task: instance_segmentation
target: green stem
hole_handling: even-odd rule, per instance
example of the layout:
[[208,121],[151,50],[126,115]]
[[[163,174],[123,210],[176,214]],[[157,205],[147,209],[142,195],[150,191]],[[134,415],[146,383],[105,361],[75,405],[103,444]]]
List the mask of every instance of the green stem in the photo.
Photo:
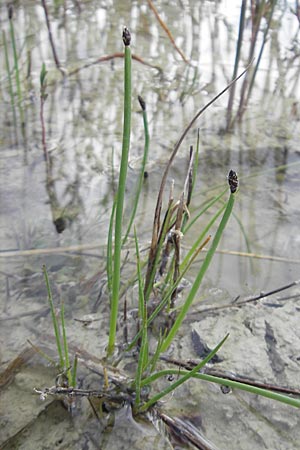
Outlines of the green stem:
[[187,313],[196,295],[205,274],[208,268],[216,250],[224,230],[231,214],[234,204],[235,198],[235,194],[231,193],[223,216],[216,233],[211,246],[207,253],[200,270],[191,289],[183,306],[176,319],[174,324],[162,345],[161,351],[164,352],[167,350],[179,328]]
[[147,306],[145,302],[144,293],[143,280],[141,270],[140,257],[139,252],[138,241],[137,237],[136,230],[134,230],[135,241],[137,262],[138,283],[139,293],[139,307],[140,317],[142,321],[142,336],[137,369],[135,379],[136,394],[135,405],[138,408],[140,401],[141,381],[145,365],[147,365],[148,360],[147,347],[148,349],[147,340]]
[[[287,404],[288,405],[300,408],[300,400],[275,392],[243,383],[238,382],[210,375],[199,373],[195,373],[197,374],[193,374],[193,378],[215,383],[235,389],[234,388],[258,395]],[[148,384],[156,379],[170,375],[178,375],[178,369],[167,369],[154,374],[149,377],[142,382],[142,387],[144,384]],[[191,372],[189,371],[183,370],[179,372],[183,375]],[[146,403],[143,407],[143,410],[145,410]]]
[[62,301],[61,304],[61,318],[62,334],[64,350],[64,356],[65,354],[64,361],[64,368],[66,371],[68,379],[69,386],[72,386],[72,376],[70,368],[70,364],[68,348],[68,344],[67,340],[65,323],[64,316],[64,311],[65,313],[64,306],[64,301]]
[[75,354],[73,366],[72,371],[72,378],[71,385],[72,387],[76,387],[77,370],[78,360],[78,356],[79,355]]
[[132,226],[136,213],[138,204],[143,183],[146,163],[147,163],[149,147],[149,142],[150,142],[149,138],[148,121],[147,116],[146,105],[143,99],[139,95],[139,101],[142,109],[144,128],[144,134],[145,140],[143,157],[137,187],[134,200],[132,211],[126,233],[125,234],[122,245],[126,242]]
[[[129,41],[124,41],[125,45],[124,70],[124,110],[122,151],[116,207],[115,232],[114,255],[114,267],[112,283],[112,291],[111,308],[110,325],[108,349],[108,355],[112,354],[114,349],[116,333],[118,310],[120,281],[121,259],[122,235],[123,209],[124,205],[125,188],[127,172],[130,141],[131,117],[131,61],[130,38]],[[124,28],[123,39],[125,30]]]
[[54,306],[52,294],[48,276],[47,270],[45,265],[43,265],[43,271],[45,279],[48,296],[48,300],[50,308],[52,319],[53,325],[56,341],[59,358],[60,362],[60,366],[61,370],[64,370],[64,360],[62,348],[60,338],[59,328]]

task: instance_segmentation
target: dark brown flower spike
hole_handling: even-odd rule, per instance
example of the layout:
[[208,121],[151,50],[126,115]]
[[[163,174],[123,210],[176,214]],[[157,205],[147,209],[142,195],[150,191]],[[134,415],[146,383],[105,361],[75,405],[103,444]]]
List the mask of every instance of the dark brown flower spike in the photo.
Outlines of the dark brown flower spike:
[[131,41],[131,36],[130,32],[127,27],[124,27],[123,32],[123,36],[122,34],[123,41],[125,46],[129,46]]
[[235,171],[231,170],[230,171],[228,175],[228,181],[231,192],[231,193],[235,193],[238,187],[238,180],[237,173]]

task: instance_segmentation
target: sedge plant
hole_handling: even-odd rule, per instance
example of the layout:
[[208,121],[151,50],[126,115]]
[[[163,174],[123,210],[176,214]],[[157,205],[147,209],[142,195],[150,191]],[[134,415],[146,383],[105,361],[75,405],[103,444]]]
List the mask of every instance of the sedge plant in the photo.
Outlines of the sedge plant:
[[[161,205],[166,175],[180,145],[194,122],[220,94],[218,94],[213,101],[200,110],[188,126],[176,145],[163,178],[154,220],[155,251],[148,256],[153,259],[149,266],[151,270],[143,281],[138,239],[135,230],[135,242],[137,262],[137,272],[136,279],[138,283],[140,330],[130,344],[128,350],[138,343],[139,353],[137,367],[132,387],[135,392],[134,411],[139,412],[144,412],[154,405],[166,395],[177,387],[191,378],[196,378],[244,390],[276,400],[296,407],[300,407],[300,401],[281,394],[276,393],[260,388],[198,372],[211,359],[227,339],[228,335],[218,344],[212,352],[192,370],[180,372],[181,377],[165,389],[149,398],[143,400],[142,389],[146,386],[151,386],[159,378],[169,374],[178,374],[178,370],[170,369],[155,372],[156,366],[162,353],[166,351],[174,339],[196,296],[202,281],[209,267],[233,210],[238,183],[235,171],[230,171],[228,178],[230,189],[229,198],[218,210],[202,232],[181,264],[179,276],[175,279],[168,273],[166,277],[169,281],[169,285],[156,308],[148,316],[148,304],[161,260],[162,251],[166,238],[178,216],[178,209],[171,194],[164,219],[160,222]],[[211,239],[207,235],[214,224],[221,215],[221,219],[208,251],[200,267],[197,275],[182,306],[178,311],[174,322],[169,331],[158,338],[157,346],[154,354],[150,358],[149,349],[149,332],[153,321],[169,303],[170,299],[203,247]],[[126,119],[130,102],[129,94],[131,90],[129,83],[130,76],[127,58],[130,54],[125,43],[125,84],[124,107],[124,124],[123,145],[125,156],[122,154],[119,183],[116,200],[116,206],[119,200],[124,201],[124,183],[121,173],[123,160],[128,161],[130,127],[128,121],[126,126]],[[111,327],[113,340],[110,333],[110,342],[109,351],[112,351],[115,341],[115,332],[118,296],[115,294],[120,292],[119,285],[120,272],[112,274],[112,283],[116,283],[117,288],[112,298],[111,307],[115,312],[111,314],[114,319]],[[217,203],[226,193],[227,189],[209,202],[198,215],[195,221],[208,209]],[[120,235],[115,230],[115,238],[120,239],[117,249],[117,257],[120,262],[121,241]],[[182,222],[182,231],[187,232],[191,226],[186,224],[186,217]],[[117,224],[118,217],[114,218],[115,213],[113,208],[111,223]],[[194,177],[195,175],[199,157],[193,167]],[[122,218],[121,215],[118,231],[122,230]],[[113,249],[116,262],[116,241]],[[148,147],[146,142],[144,151],[148,153]],[[113,267],[120,269],[120,263]],[[123,174],[126,181],[126,173],[124,168]],[[190,184],[194,189],[194,180]],[[109,245],[110,255],[113,251]],[[197,155],[198,153],[199,139],[197,145]],[[226,92],[228,87],[221,92]]]
[[[163,370],[157,369],[159,363],[175,338],[184,320],[194,301],[233,211],[238,185],[237,173],[229,171],[228,180],[230,190],[228,199],[221,204],[207,225],[195,239],[195,243],[185,257],[180,262],[180,240],[183,234],[189,231],[187,206],[190,202],[195,183],[194,179],[199,158],[193,160],[191,155],[186,181],[179,201],[175,203],[172,187],[164,218],[160,219],[163,194],[168,170],[184,138],[194,122],[208,108],[207,104],[192,120],[177,143],[172,153],[163,177],[154,218],[153,235],[148,261],[142,261],[137,232],[134,227],[134,236],[136,259],[136,271],[129,283],[138,285],[138,310],[139,330],[125,350],[125,352],[137,346],[138,352],[135,374],[128,376],[128,382],[117,388],[122,390],[125,385],[126,396],[131,393],[134,413],[142,413],[152,408],[168,394],[179,386],[192,378],[215,383],[235,389],[239,389],[285,403],[295,407],[300,407],[300,400],[259,387],[199,372],[211,359],[228,339],[228,334],[219,342],[209,355],[189,370],[183,365],[184,370],[168,368]],[[123,33],[123,41],[125,46],[124,63],[124,112],[122,153],[118,188],[114,199],[110,221],[107,245],[107,261],[108,289],[110,293],[110,325],[107,355],[111,356],[115,349],[117,324],[119,309],[119,300],[124,291],[120,290],[121,262],[121,253],[124,240],[123,214],[130,139],[131,113],[131,67],[130,34],[126,27]],[[75,386],[77,361],[76,357],[71,372],[64,318],[64,304],[61,305],[61,330],[55,311],[47,272],[44,266],[44,273],[61,369],[66,372],[69,386]],[[198,264],[198,256],[205,245],[210,245],[205,257],[201,263],[196,276],[181,306],[175,304],[179,286],[193,264]],[[171,324],[167,324],[164,331],[160,330],[154,351],[150,347],[150,338],[154,335],[152,326],[156,318],[165,311],[173,320]],[[176,381],[159,391],[155,391],[155,381],[167,375],[178,375]],[[210,208],[214,207],[226,195],[227,189],[207,203],[198,214],[192,225]],[[143,173],[148,152],[149,136],[145,131],[145,153],[142,166]],[[154,289],[161,297],[157,304],[150,307]],[[163,268],[162,260],[165,255],[168,260],[173,251],[173,258]],[[126,238],[134,219],[136,209],[124,234]],[[158,289],[159,277],[164,277],[164,285],[162,290]],[[141,191],[140,181],[137,188],[136,204]],[[221,216],[220,221],[214,234],[213,227]],[[101,394],[104,398],[108,385],[106,381],[104,390]],[[214,101],[221,95],[217,94]],[[228,87],[221,92],[226,92]],[[209,233],[213,234],[212,240]]]

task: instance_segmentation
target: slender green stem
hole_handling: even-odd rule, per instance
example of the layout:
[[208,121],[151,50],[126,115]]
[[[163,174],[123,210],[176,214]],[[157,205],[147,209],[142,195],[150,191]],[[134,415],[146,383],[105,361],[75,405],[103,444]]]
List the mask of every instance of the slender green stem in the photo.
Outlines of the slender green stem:
[[223,216],[216,233],[211,246],[207,253],[200,270],[191,288],[186,300],[175,321],[170,331],[162,345],[162,352],[166,351],[171,343],[178,330],[188,311],[196,295],[205,274],[208,268],[216,250],[224,230],[231,214],[234,205],[235,195],[231,193]]
[[110,219],[108,234],[107,243],[107,252],[106,265],[107,279],[108,291],[111,296],[112,290],[112,281],[113,275],[112,277],[113,271],[113,225],[115,217],[116,201],[116,199],[114,199]]
[[55,311],[52,294],[48,276],[47,270],[45,265],[43,265],[43,270],[48,296],[48,300],[50,308],[52,319],[53,325],[56,341],[59,358],[60,362],[60,366],[61,370],[64,370],[64,360],[62,348],[60,338],[59,327]]
[[[158,401],[163,397],[178,387],[189,379],[193,377],[201,368],[205,366],[209,361],[217,352],[228,338],[229,334],[227,334],[222,340],[209,354],[206,358],[197,365],[190,371],[185,371],[184,375],[173,383],[168,386],[162,391],[148,400],[140,409],[140,411],[145,411],[151,406]],[[152,375],[147,378],[148,379],[143,380],[143,385],[146,385],[154,381],[156,376],[162,372],[157,373]],[[180,371],[181,375],[183,373]],[[178,375],[178,369],[177,372]],[[161,371],[164,372],[166,371]]]
[[132,226],[136,213],[138,204],[143,183],[146,164],[147,163],[149,147],[150,140],[149,138],[148,121],[147,116],[146,105],[143,99],[139,95],[139,101],[142,109],[144,129],[144,134],[145,140],[143,157],[138,181],[134,201],[133,206],[126,233],[125,234],[122,245],[126,242]]
[[138,408],[140,401],[141,381],[144,369],[148,362],[148,357],[147,350],[148,346],[147,339],[147,306],[145,302],[144,295],[144,291],[143,280],[141,270],[140,257],[139,252],[138,241],[136,233],[134,229],[136,251],[137,263],[138,282],[139,292],[139,306],[140,316],[142,320],[142,336],[137,369],[135,379],[136,395],[135,404]]
[[[130,141],[131,117],[131,60],[130,35],[128,30],[124,28],[123,37],[125,46],[124,69],[124,108],[123,131],[123,136],[122,151],[117,198],[116,208],[115,229],[114,256],[114,266],[112,282],[112,291],[111,308],[110,325],[108,349],[108,355],[112,354],[114,349],[116,333],[118,310],[120,281],[121,259],[122,235],[123,211],[124,204],[125,188],[127,172]],[[125,41],[128,36],[124,38],[125,32],[129,34],[129,39]]]
[[78,356],[79,355],[75,354],[73,365],[72,372],[72,378],[71,385],[72,387],[76,387],[77,371],[78,360]]
[[66,333],[65,320],[65,316],[64,318],[65,312],[64,305],[64,301],[62,301],[61,304],[61,320],[62,334],[64,350],[64,368],[66,371],[68,379],[69,386],[72,386],[72,376],[70,368],[70,362],[69,358],[68,345]]

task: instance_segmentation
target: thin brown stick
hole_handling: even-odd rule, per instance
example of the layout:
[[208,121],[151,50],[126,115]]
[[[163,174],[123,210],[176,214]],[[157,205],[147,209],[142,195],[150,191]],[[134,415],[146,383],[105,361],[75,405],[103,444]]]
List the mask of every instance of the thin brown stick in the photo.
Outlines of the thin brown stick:
[[63,247],[54,248],[34,249],[17,251],[0,251],[0,258],[13,257],[34,256],[38,255],[51,254],[59,254],[73,252],[78,252],[83,250],[87,250],[100,249],[104,247],[99,244],[93,243],[95,244],[86,244],[78,245]]
[[[213,307],[214,306],[203,309],[199,310],[196,312],[201,314],[210,312],[214,312],[220,310],[231,308],[236,308],[252,302],[254,302],[272,295],[276,293],[281,292],[297,285],[300,284],[300,280],[296,280],[296,281],[290,283],[286,285],[268,292],[264,293],[260,293],[259,295],[242,300],[227,304]],[[193,315],[195,312],[194,310]]]
[[48,30],[48,34],[51,47],[53,56],[57,69],[61,72],[63,76],[65,76],[65,72],[62,68],[59,60],[57,54],[53,38],[51,28],[51,24],[49,18],[48,10],[47,5],[45,0],[41,0],[45,15],[47,28]]
[[27,346],[26,348],[19,353],[17,357],[12,360],[8,365],[6,369],[1,373],[0,374],[0,388],[2,388],[11,382],[12,382],[17,372],[19,372],[22,368],[33,356],[36,352],[33,348]]
[[188,442],[193,444],[197,449],[202,450],[217,450],[216,447],[200,434],[199,430],[197,430],[190,422],[186,422],[179,418],[174,418],[166,414],[156,410],[157,415],[168,427],[173,434],[180,437],[180,439],[184,439]]
[[[85,64],[82,66],[75,69],[71,71],[68,75],[71,76],[76,74],[82,70],[98,64],[104,62],[110,61],[111,60],[120,58],[124,58],[124,53],[118,52],[109,55],[105,55],[95,60]],[[155,69],[161,73],[162,73],[162,69],[160,67],[147,62],[143,59],[137,55],[133,54],[132,55],[132,59],[148,67]]]
[[157,20],[163,29],[166,33],[171,42],[175,49],[179,54],[184,61],[185,63],[190,64],[190,63],[184,54],[178,46],[176,45],[175,40],[172,34],[167,26],[160,16],[156,8],[151,0],[147,0],[148,2],[149,7],[151,8]]

